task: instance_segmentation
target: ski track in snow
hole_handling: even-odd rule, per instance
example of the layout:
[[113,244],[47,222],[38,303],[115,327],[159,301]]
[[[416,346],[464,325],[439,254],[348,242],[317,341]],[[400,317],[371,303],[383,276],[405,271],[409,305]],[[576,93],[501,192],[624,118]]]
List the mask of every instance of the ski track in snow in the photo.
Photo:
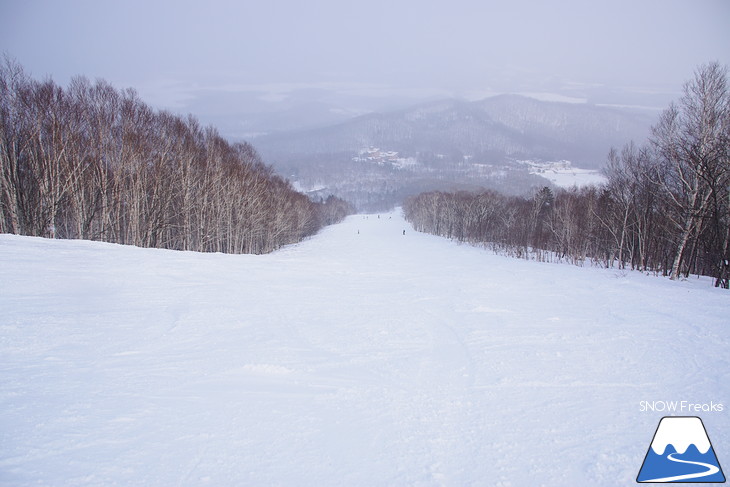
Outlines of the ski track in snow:
[[[398,214],[356,215],[308,240],[265,256],[204,254],[0,235],[0,486],[169,485],[364,485],[632,486],[662,412],[639,412],[639,401],[684,400],[729,404],[727,373],[730,368],[730,296],[703,278],[679,282],[630,272],[530,262],[493,255],[490,251],[415,232]],[[730,421],[726,411],[701,414],[720,459],[730,453]]]

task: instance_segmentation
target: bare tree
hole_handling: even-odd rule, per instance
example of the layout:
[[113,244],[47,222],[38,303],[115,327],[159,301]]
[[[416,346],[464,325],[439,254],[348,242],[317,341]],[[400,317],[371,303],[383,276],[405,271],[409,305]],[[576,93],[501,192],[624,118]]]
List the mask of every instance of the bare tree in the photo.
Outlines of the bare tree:
[[75,78],[66,91],[49,80],[37,83],[26,76],[18,65],[6,59],[0,70],[0,231],[60,238],[92,238],[141,246],[228,252],[267,252],[315,233],[325,221],[336,222],[352,210],[350,206],[334,197],[317,204],[298,192],[263,163],[251,144],[229,144],[211,127],[202,130],[193,116],[183,119],[169,113],[155,111],[141,101],[133,90],[118,91],[103,80],[93,84],[84,78]]
[[[727,192],[729,163],[728,141],[730,130],[730,96],[727,85],[727,71],[716,62],[699,68],[693,80],[684,86],[684,95],[677,105],[673,105],[663,113],[658,125],[654,127],[652,141],[660,158],[661,168],[657,178],[664,187],[663,194],[674,211],[671,215],[673,224],[679,232],[670,277],[675,280],[681,275],[683,264],[688,264],[692,246],[696,243],[714,209],[717,215],[716,222],[721,225],[723,208],[728,208],[724,196]],[[721,239],[725,239],[725,232],[718,228],[722,235]],[[689,273],[689,264],[685,268]]]

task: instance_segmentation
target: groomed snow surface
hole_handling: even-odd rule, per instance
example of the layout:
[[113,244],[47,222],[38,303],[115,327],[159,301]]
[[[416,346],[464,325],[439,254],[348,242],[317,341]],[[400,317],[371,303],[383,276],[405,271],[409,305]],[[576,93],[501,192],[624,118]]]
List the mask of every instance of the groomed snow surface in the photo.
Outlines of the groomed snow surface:
[[725,411],[676,413],[701,416],[721,464],[730,464],[730,295],[703,278],[677,282],[641,273],[530,262],[492,255],[489,251],[414,232],[397,212],[385,215],[356,215],[304,242],[265,256],[205,254],[144,249],[81,241],[60,241],[0,235],[0,486],[197,486],[378,486],[382,485],[597,486],[633,485],[663,412],[640,411],[640,401],[722,402]]

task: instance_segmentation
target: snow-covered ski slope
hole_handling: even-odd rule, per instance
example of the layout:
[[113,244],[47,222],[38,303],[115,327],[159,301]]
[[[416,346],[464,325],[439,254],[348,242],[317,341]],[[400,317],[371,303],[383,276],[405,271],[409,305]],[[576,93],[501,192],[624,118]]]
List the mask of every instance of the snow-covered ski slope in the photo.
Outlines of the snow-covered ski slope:
[[386,215],[354,216],[306,241],[266,256],[203,254],[144,249],[81,241],[59,241],[0,235],[0,486],[125,486],[378,486],[382,485],[599,486],[633,485],[660,418],[670,412],[642,411],[641,401],[684,401],[725,406],[723,412],[676,411],[702,418],[721,464],[730,464],[730,295],[703,279],[680,282],[630,272],[530,262],[497,256],[485,250],[414,232],[397,212]]

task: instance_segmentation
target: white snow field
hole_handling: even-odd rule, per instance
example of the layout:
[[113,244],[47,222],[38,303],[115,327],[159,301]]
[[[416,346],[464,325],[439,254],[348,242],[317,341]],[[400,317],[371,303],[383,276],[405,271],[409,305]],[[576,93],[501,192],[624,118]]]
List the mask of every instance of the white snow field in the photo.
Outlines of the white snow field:
[[[633,485],[661,416],[701,416],[721,465],[730,463],[730,295],[703,278],[677,282],[641,273],[531,262],[492,255],[489,251],[414,232],[397,212],[385,215],[355,215],[306,241],[265,256],[205,254],[137,248],[90,242],[0,235],[0,486],[284,486],[608,486]],[[665,401],[679,401],[675,412],[663,411]]]

